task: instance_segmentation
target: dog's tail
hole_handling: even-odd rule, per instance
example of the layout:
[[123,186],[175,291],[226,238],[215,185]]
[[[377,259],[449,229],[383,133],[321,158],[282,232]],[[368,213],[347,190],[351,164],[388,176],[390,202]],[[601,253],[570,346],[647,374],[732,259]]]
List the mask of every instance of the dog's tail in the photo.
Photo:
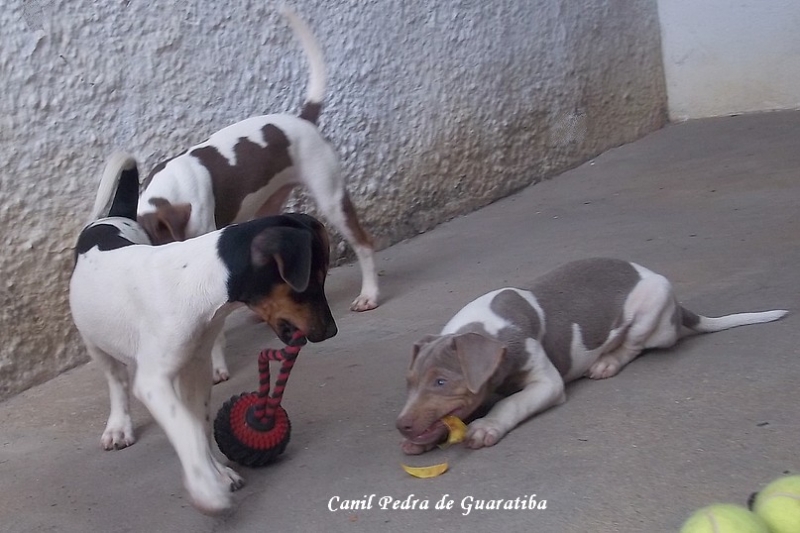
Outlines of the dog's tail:
[[306,99],[299,117],[316,124],[320,114],[325,92],[326,79],[324,57],[311,29],[292,9],[285,5],[280,8],[281,14],[285,17],[302,46],[306,55],[309,66],[309,79]]
[[731,314],[720,317],[707,317],[697,314],[680,306],[681,318],[681,324],[685,329],[683,334],[688,335],[695,333],[707,333],[720,331],[740,326],[754,324],[770,322],[778,320],[789,314],[787,310],[775,310],[759,312],[751,312]]
[[139,192],[139,174],[136,161],[131,155],[121,152],[115,152],[108,159],[104,168],[91,217],[92,221],[106,217],[122,217],[136,221]]

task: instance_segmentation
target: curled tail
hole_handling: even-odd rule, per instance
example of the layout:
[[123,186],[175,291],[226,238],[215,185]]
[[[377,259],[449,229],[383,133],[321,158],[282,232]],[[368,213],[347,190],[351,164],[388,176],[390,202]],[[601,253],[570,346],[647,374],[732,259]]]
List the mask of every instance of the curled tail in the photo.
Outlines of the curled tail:
[[719,317],[707,317],[697,314],[680,306],[681,318],[681,324],[687,330],[685,334],[698,333],[707,333],[720,331],[740,326],[754,324],[770,322],[778,320],[789,314],[787,310],[776,310],[757,312],[736,313]]
[[286,6],[282,6],[280,12],[287,20],[290,26],[303,47],[309,66],[309,78],[306,99],[299,117],[316,124],[320,113],[325,93],[325,87],[326,83],[324,57],[311,29],[293,10]]
[[121,152],[116,152],[109,157],[104,168],[91,217],[91,221],[107,217],[122,217],[136,221],[139,192],[139,175],[136,160],[128,154]]

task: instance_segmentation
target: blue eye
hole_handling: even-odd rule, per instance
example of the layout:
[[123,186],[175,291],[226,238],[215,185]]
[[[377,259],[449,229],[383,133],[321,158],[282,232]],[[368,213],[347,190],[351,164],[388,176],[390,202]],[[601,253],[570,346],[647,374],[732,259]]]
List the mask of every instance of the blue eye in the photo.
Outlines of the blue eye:
[[447,381],[445,379],[441,378],[437,378],[434,383],[436,387],[437,386],[440,387],[445,385]]

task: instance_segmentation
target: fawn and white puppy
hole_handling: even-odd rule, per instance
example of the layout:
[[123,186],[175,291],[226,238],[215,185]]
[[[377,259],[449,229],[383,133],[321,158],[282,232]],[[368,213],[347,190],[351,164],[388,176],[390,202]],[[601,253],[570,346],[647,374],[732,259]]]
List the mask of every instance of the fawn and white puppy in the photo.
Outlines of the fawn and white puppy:
[[[311,30],[293,11],[283,8],[283,13],[302,45],[309,63],[310,71],[307,99],[299,116],[276,114],[253,117],[222,129],[178,156],[157,165],[145,181],[146,187],[138,203],[138,220],[156,245],[198,236],[228,225],[280,212],[293,188],[300,185],[306,189],[323,215],[349,243],[358,258],[362,274],[361,292],[351,305],[351,310],[364,311],[377,307],[379,293],[372,238],[361,226],[344,184],[337,155],[316,127],[325,93],[325,68],[322,54]],[[224,337],[219,337],[214,350],[214,381],[226,380],[229,375],[224,356]]]
[[110,159],[101,183],[91,223],[80,234],[76,248],[76,262],[70,283],[69,299],[72,316],[89,353],[105,372],[110,392],[110,415],[100,442],[105,449],[121,449],[136,442],[129,410],[129,380],[126,365],[134,369],[133,391],[167,435],[182,464],[185,485],[196,507],[210,514],[230,507],[230,492],[243,485],[242,477],[213,458],[210,438],[211,349],[225,319],[235,308],[246,305],[263,319],[286,344],[298,330],[315,343],[338,333],[323,290],[329,259],[328,237],[321,223],[307,215],[285,215],[260,218],[180,242],[153,247],[147,234],[136,221],[139,180],[134,159],[119,153]]
[[637,264],[615,259],[595,258],[567,263],[537,279],[530,290],[507,288],[492,291],[467,304],[446,324],[439,335],[430,335],[415,344],[408,376],[408,399],[395,424],[406,439],[401,446],[406,454],[416,454],[431,450],[447,433],[440,419],[449,414],[467,420],[494,392],[504,396],[486,415],[469,423],[466,444],[472,448],[492,446],[525,419],[565,401],[565,384],[584,376],[596,379],[611,378],[645,349],[670,347],[685,335],[718,331],[738,326],[773,321],[787,314],[784,310],[734,314],[716,318],[700,316],[680,306],[668,279]]

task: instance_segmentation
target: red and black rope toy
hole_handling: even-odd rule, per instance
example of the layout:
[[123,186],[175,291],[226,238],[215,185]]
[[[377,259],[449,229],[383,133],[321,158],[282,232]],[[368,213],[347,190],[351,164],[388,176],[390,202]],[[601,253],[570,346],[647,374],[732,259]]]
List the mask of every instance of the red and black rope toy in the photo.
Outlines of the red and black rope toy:
[[[287,413],[280,404],[291,371],[301,347],[305,342],[305,338],[298,331],[292,339],[291,344],[281,349],[266,349],[261,352],[258,359],[259,377],[259,390],[231,397],[220,409],[214,423],[214,435],[218,445],[223,454],[234,462],[250,467],[261,467],[273,462],[286,448],[290,438],[291,426]],[[276,361],[282,364],[273,392],[270,396],[270,361]]]

